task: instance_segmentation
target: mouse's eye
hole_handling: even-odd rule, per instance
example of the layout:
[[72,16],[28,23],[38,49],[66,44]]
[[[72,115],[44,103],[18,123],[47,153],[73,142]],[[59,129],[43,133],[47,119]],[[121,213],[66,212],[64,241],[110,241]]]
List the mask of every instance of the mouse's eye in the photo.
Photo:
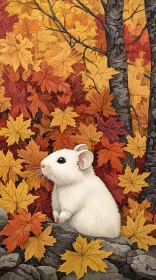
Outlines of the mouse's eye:
[[64,157],[60,157],[57,161],[58,163],[62,164],[66,162],[65,158]]

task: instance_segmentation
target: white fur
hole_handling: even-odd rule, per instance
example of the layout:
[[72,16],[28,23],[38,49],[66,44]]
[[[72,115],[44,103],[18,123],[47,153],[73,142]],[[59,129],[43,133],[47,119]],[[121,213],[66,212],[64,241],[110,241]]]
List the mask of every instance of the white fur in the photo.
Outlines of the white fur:
[[[120,216],[116,202],[107,188],[100,178],[95,175],[91,164],[87,169],[81,169],[81,167],[77,165],[78,161],[81,156],[80,149],[71,150],[65,149],[57,151],[45,158],[41,163],[41,168],[44,175],[50,180],[54,182],[54,189],[52,193],[52,203],[54,219],[60,223],[65,222],[71,226],[75,227],[80,233],[96,237],[108,237],[113,238],[118,236],[120,232]],[[66,163],[62,164],[58,163],[57,161],[59,157],[63,157],[66,159]],[[82,151],[84,156],[87,151]],[[88,161],[88,157],[82,159]]]

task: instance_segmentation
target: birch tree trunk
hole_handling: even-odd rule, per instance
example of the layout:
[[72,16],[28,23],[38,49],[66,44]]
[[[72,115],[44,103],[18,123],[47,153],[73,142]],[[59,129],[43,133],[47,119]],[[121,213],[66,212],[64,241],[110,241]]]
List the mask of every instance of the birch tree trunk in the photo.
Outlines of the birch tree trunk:
[[106,34],[107,39],[108,61],[108,66],[113,68],[119,72],[119,74],[115,75],[113,79],[110,80],[110,87],[111,93],[114,93],[114,98],[113,105],[116,110],[118,115],[120,119],[125,121],[125,127],[128,132],[132,135],[132,124],[130,112],[130,98],[128,88],[128,79],[127,66],[126,53],[123,38],[123,16],[122,18],[123,12],[124,0],[109,0],[105,7],[105,11],[106,23],[109,30]]
[[152,202],[152,206],[151,210],[154,212],[156,209],[156,1],[154,0],[145,0],[145,6],[147,21],[147,26],[150,40],[151,50],[151,73],[150,84],[151,82],[150,91],[149,112],[148,129],[147,144],[146,153],[146,157],[145,170],[151,172],[151,174],[148,179],[149,187],[145,189],[144,189],[143,193],[142,198],[146,198],[150,201]]

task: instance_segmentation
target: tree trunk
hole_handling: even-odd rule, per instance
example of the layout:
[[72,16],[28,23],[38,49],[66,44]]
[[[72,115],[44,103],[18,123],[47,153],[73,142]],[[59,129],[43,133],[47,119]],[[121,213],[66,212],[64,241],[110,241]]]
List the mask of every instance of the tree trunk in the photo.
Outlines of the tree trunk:
[[148,179],[149,187],[144,189],[143,193],[142,198],[146,198],[150,201],[152,202],[152,206],[151,210],[154,212],[156,209],[156,1],[154,0],[145,0],[145,7],[147,20],[147,24],[150,41],[151,49],[151,73],[150,84],[151,82],[150,91],[149,112],[148,129],[147,142],[146,157],[145,170],[151,172],[151,174]]
[[123,38],[123,17],[122,19],[124,0],[109,0],[105,7],[105,11],[106,23],[109,29],[109,32],[107,32],[107,38],[108,60],[108,66],[113,68],[119,72],[119,74],[115,75],[113,79],[110,80],[110,88],[112,93],[114,93],[114,98],[113,105],[115,108],[120,119],[125,121],[126,130],[132,135],[132,124],[130,112],[130,98],[128,88],[128,81],[127,66],[126,53]]
[[[124,0],[109,0],[105,7],[105,11],[106,23],[110,32],[106,32],[107,43],[108,59],[108,66],[113,68],[119,72],[119,74],[115,75],[113,79],[110,79],[110,87],[111,93],[114,93],[114,97],[113,104],[114,108],[115,108],[120,120],[125,120],[125,127],[131,136],[132,134],[132,121],[130,111],[130,97],[128,87],[128,78],[126,52],[124,43],[123,38],[123,18],[122,16],[123,12]],[[127,159],[122,161],[125,167],[128,163],[134,170],[134,161],[132,156],[127,152]],[[125,136],[120,139],[122,142],[126,142],[126,138]]]

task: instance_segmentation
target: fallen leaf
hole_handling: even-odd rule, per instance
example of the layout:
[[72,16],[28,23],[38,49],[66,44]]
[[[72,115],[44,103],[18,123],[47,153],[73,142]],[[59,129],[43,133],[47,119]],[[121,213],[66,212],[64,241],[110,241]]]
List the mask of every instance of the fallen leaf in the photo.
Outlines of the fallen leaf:
[[54,151],[65,148],[68,149],[73,149],[75,145],[74,146],[74,142],[72,138],[72,131],[68,129],[66,129],[63,133],[59,133],[61,132],[57,130],[52,132],[50,135],[50,140],[51,138],[54,142],[53,144],[54,150]]
[[119,185],[121,187],[125,188],[124,190],[124,194],[126,194],[130,192],[134,192],[139,193],[141,191],[143,187],[148,187],[148,183],[144,181],[150,174],[150,172],[144,172],[144,173],[140,175],[138,174],[139,170],[137,167],[134,171],[135,172],[132,172],[130,166],[127,166],[123,175],[119,175],[118,177],[120,182]]
[[136,219],[140,211],[144,210],[145,218],[146,216],[146,221],[152,221],[152,214],[148,213],[147,210],[148,209],[151,207],[151,201],[150,203],[147,199],[142,201],[143,202],[139,204],[137,201],[135,201],[129,197],[128,200],[128,204],[130,209],[129,210],[130,217],[133,219]]
[[127,146],[123,149],[126,151],[132,154],[133,156],[133,158],[141,157],[141,159],[144,155],[146,151],[146,138],[145,136],[141,137],[140,133],[138,132],[137,131],[134,137],[131,137],[129,134],[126,138],[128,142]]
[[101,131],[97,131],[97,130],[96,126],[92,123],[87,126],[84,124],[80,123],[80,125],[78,129],[79,130],[77,134],[72,136],[71,137],[76,144],[80,144],[82,143],[87,144],[87,145],[89,149],[93,149],[95,144],[98,144],[96,143],[100,142],[100,138],[102,137],[103,133]]
[[18,175],[20,175],[21,174],[22,164],[24,161],[20,159],[15,160],[11,151],[8,150],[7,154],[6,155],[2,152],[4,151],[0,151],[0,176],[4,182],[5,183],[9,180],[11,179],[14,183],[17,179],[18,181]]
[[98,153],[98,167],[100,167],[104,164],[106,164],[110,159],[110,161],[112,168],[116,169],[118,172],[122,172],[123,166],[120,160],[120,158],[126,158],[126,156],[123,150],[123,145],[124,147],[125,143],[113,142],[115,143],[110,144],[108,140],[105,136],[103,136],[101,141],[103,148],[104,149],[99,150]]
[[31,94],[28,98],[27,96],[27,100],[31,102],[29,108],[32,114],[33,118],[35,118],[35,116],[39,109],[46,115],[50,115],[50,111],[52,110],[54,106],[51,104],[50,99],[51,101],[51,96],[49,94],[43,93],[37,93],[36,90],[29,85],[28,84],[27,91],[31,93]]
[[31,140],[28,145],[27,145],[25,150],[23,149],[18,150],[18,156],[23,159],[22,162],[24,161],[26,170],[22,172],[22,177],[27,179],[26,180],[27,184],[29,185],[29,189],[32,189],[33,187],[36,189],[40,188],[42,182],[42,184],[44,184],[46,179],[43,179],[42,174],[41,176],[40,164],[43,159],[48,155],[48,152],[46,152],[40,151],[40,146],[37,145],[34,140]]
[[17,208],[21,208],[27,210],[28,205],[34,202],[35,199],[39,197],[37,196],[33,196],[32,194],[28,194],[28,186],[24,180],[19,184],[17,188],[16,188],[14,183],[10,180],[5,187],[1,182],[0,185],[0,196],[1,194],[0,203],[0,207],[4,208],[5,209],[7,213],[13,213],[19,209]]
[[82,74],[78,75],[78,76],[74,74],[72,74],[68,77],[67,82],[69,83],[72,93],[72,103],[75,105],[81,104],[85,101],[85,97],[86,93],[84,90],[84,85],[82,81]]
[[20,139],[23,141],[28,138],[35,134],[31,130],[27,128],[30,127],[31,121],[31,119],[24,121],[23,118],[23,114],[22,114],[14,120],[11,116],[12,115],[9,115],[9,119],[7,122],[7,127],[1,128],[0,132],[0,136],[4,136],[9,138],[5,141],[7,142],[9,146],[15,143],[17,143],[18,144]]
[[33,237],[29,237],[29,240],[25,243],[24,248],[26,249],[25,252],[25,261],[29,260],[30,259],[34,256],[40,261],[43,256],[44,258],[45,248],[44,246],[53,246],[56,242],[56,237],[55,239],[52,235],[51,237],[50,234],[52,230],[52,226],[48,226],[39,236]]
[[10,102],[11,98],[5,96],[5,88],[2,86],[0,86],[0,112],[5,112],[6,110],[11,108],[11,104]]
[[113,117],[111,115],[108,120],[104,121],[103,118],[102,118],[98,116],[97,119],[97,127],[103,132],[106,137],[111,142],[115,142],[113,141],[119,142],[120,140],[119,135],[127,135],[128,133],[125,129],[124,127],[125,123],[124,121],[119,121],[117,117]]
[[35,32],[39,31],[41,27],[40,28],[40,23],[37,19],[33,20],[30,19],[26,17],[23,18],[18,22],[14,24],[14,31],[16,35],[21,34],[24,36],[22,37],[26,37],[30,39],[32,38],[32,34]]
[[22,250],[24,246],[24,244],[28,239],[31,231],[33,234],[38,235],[40,234],[42,229],[41,222],[43,222],[47,221],[45,214],[41,214],[41,212],[38,212],[32,215],[25,210],[23,209],[19,209],[17,214],[12,214],[13,219],[9,220],[8,219],[8,223],[3,229],[0,233],[0,236],[4,235],[9,236],[3,240],[2,245],[6,245],[7,251],[8,253],[13,252],[16,247],[19,246]]
[[74,127],[76,127],[76,123],[74,119],[74,118],[80,116],[75,112],[73,112],[73,107],[67,107],[63,112],[61,109],[57,108],[55,108],[55,111],[50,114],[54,117],[53,118],[52,121],[50,125],[51,127],[56,126],[60,126],[60,128],[61,134],[67,127],[67,125]]
[[103,246],[99,244],[103,241],[98,239],[97,240],[93,240],[89,243],[87,243],[87,239],[82,237],[80,234],[76,239],[76,240],[73,244],[74,252],[68,250],[67,249],[65,253],[61,255],[61,259],[65,261],[59,268],[58,271],[61,272],[65,272],[66,274],[67,275],[73,272],[75,272],[77,279],[79,279],[84,276],[85,273],[87,273],[87,267],[90,267],[91,270],[98,272],[98,271],[105,272],[106,272],[106,268],[108,268],[107,264],[103,261],[104,258],[108,258],[112,253],[113,252],[108,252],[104,250],[100,250]]
[[102,113],[105,117],[109,118],[111,114],[112,116],[117,115],[114,108],[113,108],[111,103],[113,99],[113,94],[109,94],[109,92],[108,88],[104,88],[102,92],[99,94],[94,92],[88,95],[87,95],[86,99],[90,102],[90,106],[87,108],[86,112],[89,114],[94,115],[98,113]]
[[70,92],[70,88],[68,84],[64,81],[64,78],[59,77],[56,75],[55,74],[51,66],[50,67],[47,63],[43,63],[42,66],[42,71],[36,72],[34,73],[33,77],[32,82],[37,82],[37,85],[41,87],[41,91],[44,92],[45,92],[46,89],[50,94],[52,92],[57,93],[57,91],[63,92],[66,93]]
[[0,47],[1,45],[0,54],[0,62],[4,63],[6,65],[10,64],[9,65],[13,66],[14,70],[16,71],[20,66],[20,65],[26,70],[28,70],[28,66],[29,64],[33,64],[32,57],[31,49],[33,45],[31,41],[27,38],[22,38],[22,34],[18,34],[15,38],[15,34],[10,32],[11,33],[7,33],[6,38],[7,39],[0,39]]
[[126,226],[122,226],[121,233],[121,235],[131,240],[131,242],[137,242],[138,247],[147,251],[148,251],[148,245],[156,245],[156,239],[151,236],[147,235],[149,234],[154,230],[156,229],[156,225],[152,225],[152,224],[145,225],[146,219],[144,216],[144,211],[141,211],[137,216],[135,220],[135,221],[127,215],[127,224]]

